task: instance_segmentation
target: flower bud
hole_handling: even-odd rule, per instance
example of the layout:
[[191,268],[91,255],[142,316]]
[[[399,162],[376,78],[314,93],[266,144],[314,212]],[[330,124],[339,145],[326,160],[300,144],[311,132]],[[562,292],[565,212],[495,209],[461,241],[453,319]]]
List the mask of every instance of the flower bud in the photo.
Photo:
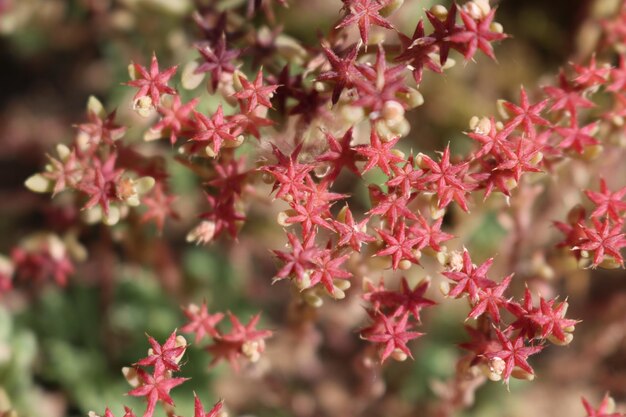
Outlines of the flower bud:
[[614,257],[605,254],[601,262],[598,266],[601,268],[606,269],[618,269],[622,267],[622,266],[623,265],[616,261]]
[[102,219],[103,223],[109,226],[113,226],[117,224],[122,217],[122,213],[121,208],[116,205],[111,205],[109,208],[108,213],[103,213]]
[[595,159],[602,154],[604,148],[601,144],[598,144],[594,145],[586,146],[580,158],[586,161],[591,161]]
[[349,124],[355,124],[361,121],[365,118],[365,113],[363,108],[359,106],[343,105],[340,109],[340,113],[345,122]]
[[445,6],[441,5],[433,5],[430,9],[430,11],[437,19],[441,21],[445,21],[447,19],[448,15],[448,11]]
[[53,187],[53,183],[42,175],[40,174],[36,174],[29,177],[24,183],[25,187],[34,192],[39,193],[47,193],[52,191]]
[[131,386],[132,387],[137,387],[140,385],[140,381],[137,372],[136,368],[130,367],[123,367],[122,369],[122,373],[124,377]]
[[404,4],[404,0],[389,0],[385,6],[380,10],[380,14],[384,17],[390,16],[390,15],[396,11]]
[[498,22],[492,22],[490,26],[490,29],[492,32],[501,34],[504,33],[503,25]]
[[94,96],[89,96],[87,103],[87,111],[88,113],[92,113],[99,117],[103,119],[107,116],[104,107],[100,101]]
[[351,282],[347,280],[343,279],[334,279],[333,282],[334,287],[344,291],[350,288],[351,286]]
[[446,297],[447,297],[450,291],[450,284],[446,281],[442,281],[439,286],[439,289],[442,295]]
[[211,241],[215,234],[216,224],[212,221],[207,221],[203,221],[188,233],[186,237],[186,241],[190,243],[194,241],[197,245],[200,244],[205,244]]
[[346,295],[344,291],[339,288],[335,286],[333,286],[333,292],[328,294],[330,295],[334,298],[338,300],[344,299]]
[[402,270],[406,270],[410,269],[412,264],[410,260],[404,259],[400,261],[398,265],[398,269]]
[[150,117],[151,113],[155,106],[152,100],[149,96],[143,96],[134,100],[132,107],[139,115],[145,118]]
[[574,337],[572,333],[565,333],[565,338],[564,340],[560,340],[558,339],[552,335],[549,336],[548,339],[550,342],[558,346],[564,346],[568,345],[572,342]]
[[241,350],[244,356],[246,356],[250,362],[255,363],[260,359],[260,345],[258,341],[247,341],[242,344]]
[[245,139],[243,135],[238,135],[234,140],[226,139],[223,141],[222,146],[224,148],[236,148],[242,145]]
[[515,367],[511,373],[512,377],[517,379],[530,381],[534,380],[535,376],[533,373],[530,373],[518,367]]
[[196,61],[189,61],[183,68],[181,79],[181,83],[183,88],[187,90],[193,90],[199,86],[205,77],[205,73],[196,73],[197,68],[199,67],[199,63]]
[[402,100],[408,109],[413,109],[418,107],[424,104],[424,98],[422,94],[415,88],[409,87],[407,93],[402,95]]
[[484,375],[492,381],[500,381],[502,378],[502,374],[506,367],[506,362],[502,359],[498,357],[495,357],[487,362],[486,366],[482,368]]
[[313,307],[318,308],[322,306],[323,304],[323,300],[313,291],[307,291],[302,294],[302,297],[307,304]]
[[300,291],[302,291],[311,287],[310,271],[305,271],[302,277],[297,277],[294,279],[296,288]]
[[401,362],[405,361],[408,357],[408,355],[400,349],[396,348],[391,354],[391,357],[395,360]]
[[390,122],[397,122],[404,119],[405,110],[403,106],[398,102],[394,100],[389,100],[384,103],[382,108],[381,115],[385,121]]

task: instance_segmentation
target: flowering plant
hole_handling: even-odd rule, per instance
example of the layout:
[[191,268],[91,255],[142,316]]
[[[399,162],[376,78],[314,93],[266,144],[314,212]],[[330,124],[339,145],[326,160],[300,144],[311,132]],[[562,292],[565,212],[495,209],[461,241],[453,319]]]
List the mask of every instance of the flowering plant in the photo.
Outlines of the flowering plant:
[[[170,53],[155,50],[130,59],[117,110],[91,95],[70,143],[58,143],[42,169],[24,180],[29,191],[51,195],[50,228],[23,239],[0,262],[0,295],[27,300],[9,306],[45,304],[49,280],[70,292],[91,260],[102,311],[110,322],[103,338],[115,353],[115,337],[135,331],[133,315],[150,315],[147,310],[119,307],[124,277],[137,275],[141,264],[158,277],[164,298],[184,306],[170,322],[151,318],[142,330],[153,334],[150,322],[168,335],[163,344],[150,335],[148,356],[121,370],[140,406],[108,407],[103,416],[152,417],[162,408],[170,416],[181,414],[171,391],[188,384],[181,365],[186,352],[194,352],[191,360],[208,361],[209,374],[222,361],[229,362],[235,382],[262,380],[265,385],[234,399],[233,390],[206,412],[200,395],[194,394],[194,417],[222,417],[231,403],[236,414],[247,410],[246,399],[297,415],[373,415],[397,408],[393,372],[413,359],[418,370],[428,366],[428,338],[441,332],[437,316],[453,316],[460,332],[444,378],[430,377],[429,415],[454,415],[472,407],[476,391],[488,381],[501,381],[506,390],[543,373],[534,368],[542,356],[569,357],[558,350],[573,344],[575,328],[586,318],[580,308],[570,316],[568,295],[577,291],[566,277],[624,268],[626,196],[622,164],[626,94],[626,5],[621,4],[586,19],[578,55],[542,83],[535,80],[515,89],[515,98],[495,100],[467,118],[466,129],[428,147],[429,102],[444,99],[443,111],[451,111],[458,86],[446,92],[429,89],[429,84],[456,82],[478,65],[498,72],[498,49],[516,35],[498,22],[500,8],[486,0],[433,5],[408,23],[401,11],[414,7],[412,0],[342,0],[335,22],[313,41],[284,29],[280,21],[291,9],[306,11],[306,4],[281,0],[217,1],[197,1],[193,12],[160,5],[193,21],[195,30],[172,33]],[[206,245],[207,251],[193,249],[197,259],[215,259],[214,265],[201,263],[198,275],[220,275],[226,263],[251,283],[229,300],[223,279],[204,287],[184,278],[195,274],[175,248]],[[582,396],[587,416],[619,416],[608,393],[596,409]],[[118,20],[144,12],[140,1]],[[236,311],[237,298],[249,298],[243,311]],[[609,320],[623,330],[623,317]],[[192,345],[180,333],[192,336]]]

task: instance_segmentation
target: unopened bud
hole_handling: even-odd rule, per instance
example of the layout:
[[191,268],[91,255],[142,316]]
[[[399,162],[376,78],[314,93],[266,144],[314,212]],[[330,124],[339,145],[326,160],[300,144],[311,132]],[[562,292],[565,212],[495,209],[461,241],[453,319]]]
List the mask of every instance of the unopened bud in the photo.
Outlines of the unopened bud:
[[322,298],[317,295],[314,291],[306,291],[302,296],[305,302],[309,305],[313,307],[318,308],[322,306],[323,302]]
[[151,97],[146,95],[142,97],[137,98],[133,103],[133,108],[140,116],[145,117],[149,117],[155,105],[152,101]]
[[287,222],[287,219],[292,216],[287,212],[289,211],[282,211],[278,213],[277,218],[277,222],[280,226],[284,227],[288,227],[292,225],[292,224]]
[[140,385],[140,381],[137,372],[136,368],[130,367],[123,367],[122,369],[122,373],[124,377],[127,381],[132,387],[137,387]]
[[506,362],[502,359],[498,357],[495,357],[487,362],[487,366],[483,369],[485,374],[490,380],[494,381],[498,381],[502,379],[502,374],[506,368]]
[[183,68],[181,79],[181,83],[183,88],[187,90],[192,90],[198,87],[204,79],[206,73],[195,73],[199,65],[198,61],[189,61]]
[[345,105],[341,107],[340,112],[342,117],[347,123],[351,124],[355,124],[361,121],[365,118],[365,113],[363,107],[357,106]]
[[276,38],[274,42],[277,52],[277,53],[283,57],[289,62],[293,64],[302,64],[307,56],[307,51],[298,41],[291,37],[283,34],[279,34]]
[[255,363],[260,359],[260,346],[258,341],[247,341],[243,343],[241,349],[242,353],[247,357],[249,361]]
[[296,277],[294,281],[295,281],[295,285],[298,290],[302,291],[311,287],[310,271],[307,271],[303,273],[301,277]]
[[383,104],[383,108],[381,114],[384,120],[388,122],[396,122],[404,118],[405,111],[403,106],[398,102],[394,100],[388,100]]
[[351,286],[351,282],[347,280],[343,279],[336,279],[334,280],[333,281],[334,287],[344,291],[350,288]]
[[405,159],[406,156],[405,155],[401,150],[393,148],[391,151],[392,154],[397,156],[402,159]]
[[239,92],[243,90],[243,86],[241,82],[241,78],[248,80],[247,79],[246,75],[242,72],[238,70],[235,70],[233,74],[232,81],[233,79],[232,85],[234,89],[235,92]]
[[399,262],[398,267],[401,270],[409,270],[412,264],[410,260],[404,259]]
[[561,340],[551,335],[548,338],[549,341],[554,344],[560,346],[564,346],[568,345],[572,342],[574,337],[572,333],[565,333],[565,335],[564,340]]
[[618,269],[622,267],[623,265],[616,261],[614,257],[606,255],[605,255],[602,260],[600,264],[598,265],[600,268],[607,269]]
[[331,293],[329,293],[332,297],[338,300],[346,298],[344,297],[346,296],[344,291],[335,286],[333,288],[333,292]]
[[384,17],[390,16],[393,13],[397,10],[404,4],[404,0],[391,0],[387,2],[387,4],[380,10],[380,14]]
[[501,34],[504,33],[503,25],[498,22],[492,22],[490,26],[490,30],[495,33]]
[[430,9],[430,11],[437,19],[441,21],[445,21],[447,19],[448,15],[448,11],[445,6],[441,5],[433,5]]
[[396,348],[391,354],[391,357],[395,360],[401,362],[405,361],[408,357],[408,355],[404,352],[401,350]]
[[600,144],[595,144],[597,145],[592,145],[588,146],[584,149],[583,153],[581,156],[582,159],[587,161],[591,161],[595,159],[602,154],[604,147]]
[[424,104],[424,98],[422,94],[416,88],[409,87],[407,93],[402,96],[402,98],[408,109],[412,109],[420,106]]
[[439,286],[439,291],[440,289],[441,294],[447,297],[450,291],[450,285],[448,282],[444,281],[445,282],[441,282]]
[[215,235],[216,225],[214,221],[203,221],[188,233],[186,237],[186,241],[190,243],[194,242],[197,244],[205,244],[211,241]]
[[533,373],[530,373],[518,367],[515,367],[511,373],[512,377],[517,379],[530,381],[534,380],[535,376]]

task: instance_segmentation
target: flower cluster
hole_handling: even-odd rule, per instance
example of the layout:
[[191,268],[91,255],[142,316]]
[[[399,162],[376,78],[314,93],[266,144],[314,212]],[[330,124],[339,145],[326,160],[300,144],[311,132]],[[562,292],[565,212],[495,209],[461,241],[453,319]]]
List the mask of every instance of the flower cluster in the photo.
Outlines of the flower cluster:
[[622,417],[626,415],[623,413],[615,412],[615,403],[612,397],[610,397],[608,393],[606,393],[597,409],[592,406],[583,396],[582,399],[582,403],[588,417]]
[[[131,396],[145,397],[147,404],[143,417],[154,417],[157,403],[162,403],[169,414],[174,414],[175,405],[170,395],[170,390],[186,382],[189,378],[173,377],[173,373],[180,371],[180,362],[188,345],[185,339],[174,331],[162,345],[152,337],[147,336],[151,347],[148,352],[148,356],[140,360],[131,367],[126,367],[121,370],[132,388],[127,394]],[[194,393],[195,400],[194,405],[194,417],[225,417],[222,400],[218,402],[206,413],[201,401]],[[124,417],[136,417],[132,409],[125,407]],[[112,412],[107,408],[103,417],[114,417]],[[96,417],[95,413],[91,412],[89,417]]]
[[[546,87],[545,90],[553,100],[552,110],[567,112],[570,122],[570,127],[555,127],[554,129],[563,139],[558,146],[562,148],[564,144],[580,153],[586,150],[597,148],[602,146],[594,136],[599,130],[615,141],[620,141],[624,134],[624,103],[626,103],[626,55],[620,53],[618,66],[614,67],[608,64],[598,64],[594,56],[586,66],[573,64],[573,77],[569,81],[563,72],[560,76],[560,87]],[[626,187],[615,191],[610,189],[605,179],[601,177],[598,191],[587,189],[584,193],[593,206],[591,213],[587,218],[585,207],[579,205],[571,209],[566,222],[556,221],[555,226],[563,233],[564,238],[557,246],[569,249],[583,267],[587,266],[609,268],[623,267],[624,262],[620,250],[626,246],[626,236],[623,232],[626,209],[626,204],[622,200],[626,192]],[[603,110],[601,118],[582,127],[578,127],[579,112],[580,108],[596,108],[597,104],[590,100],[591,95],[605,95],[612,107]]]
[[205,348],[213,357],[211,365],[217,364],[222,360],[227,360],[236,372],[240,367],[239,358],[243,357],[251,363],[257,362],[265,349],[265,339],[272,337],[272,331],[255,329],[260,319],[260,312],[252,317],[246,325],[242,324],[236,316],[229,312],[227,313],[232,327],[228,333],[220,332],[216,325],[226,316],[220,312],[213,314],[208,313],[206,302],[199,307],[193,303],[182,309],[189,322],[181,328],[182,332],[194,334],[196,344],[200,343],[205,337],[212,338],[212,343]]
[[77,242],[74,235],[68,234],[62,238],[53,233],[39,233],[25,238],[11,250],[10,257],[0,256],[0,295],[9,292],[13,287],[15,282],[20,282],[32,286],[40,285],[48,281],[52,281],[59,286],[66,286],[69,277],[74,271],[74,260],[83,261],[86,255],[84,247]]
[[[71,206],[81,210],[86,223],[153,222],[161,232],[167,220],[181,217],[173,207],[166,166],[158,152],[174,154],[172,159],[189,169],[202,185],[206,210],[197,214],[199,221],[187,234],[186,241],[204,245],[225,237],[237,241],[244,229],[254,202],[270,200],[286,246],[271,250],[277,266],[272,282],[290,282],[302,309],[322,307],[325,296],[341,301],[355,282],[364,281],[362,296],[370,322],[359,332],[381,361],[413,358],[407,343],[424,335],[416,330],[424,308],[436,305],[427,295],[430,277],[411,285],[410,269],[420,267],[446,277],[440,289],[448,299],[466,298],[469,305],[466,330],[471,339],[460,346],[468,351],[462,371],[478,371],[492,380],[532,379],[535,372],[527,360],[550,344],[569,345],[577,320],[566,318],[568,301],[533,294],[528,285],[521,299],[515,299],[509,289],[517,266],[513,261],[501,280],[488,277],[493,257],[476,266],[468,249],[453,250],[453,236],[449,218],[469,218],[471,210],[492,204],[504,213],[541,173],[555,174],[562,165],[590,162],[626,136],[626,54],[618,52],[615,65],[600,62],[593,54],[585,64],[575,62],[560,71],[553,84],[536,90],[521,86],[518,100],[499,100],[496,114],[472,117],[466,133],[472,151],[460,155],[450,143],[436,155],[408,150],[409,114],[427,101],[421,91],[428,70],[437,75],[455,66],[455,54],[467,64],[481,54],[495,62],[494,44],[509,38],[495,18],[497,9],[484,0],[432,6],[410,36],[395,29],[392,16],[402,7],[402,0],[344,0],[336,26],[314,46],[305,47],[278,28],[254,27],[252,15],[262,9],[269,23],[274,21],[271,1],[249,0],[245,6],[246,19],[233,19],[229,11],[207,4],[192,15],[201,35],[193,43],[195,59],[163,70],[154,52],[149,67],[130,62],[131,107],[145,121],[143,138],[155,152],[150,155],[122,143],[128,127],[116,124],[116,112],[107,113],[97,98],[88,99],[86,122],[76,126],[78,132],[71,146],[59,145],[43,171],[25,182],[32,191],[71,194]],[[584,190],[593,207],[590,216],[582,205],[571,209],[567,221],[554,224],[566,237],[557,245],[572,253],[582,267],[624,267],[620,250],[625,246],[626,187],[615,191],[601,178],[599,191]],[[260,312],[244,325],[233,313],[209,313],[205,303],[182,308],[188,321],[180,331],[194,335],[196,344],[212,339],[205,348],[215,364],[225,359],[237,371],[242,360],[258,362],[272,331],[257,329]],[[187,379],[173,376],[188,345],[175,331],[162,346],[150,337],[150,355],[124,371],[133,388],[128,395],[147,398],[145,417],[152,417],[160,401],[173,416],[170,391]],[[0,259],[0,292],[9,290],[14,276],[43,280],[51,277],[62,286],[73,269],[65,243],[49,238],[15,249],[10,261]],[[616,18],[601,21],[607,45],[624,44],[625,7]],[[381,278],[378,285],[363,277],[398,273],[403,273],[399,289],[389,289]],[[221,411],[221,401],[207,414],[196,397],[196,417],[214,417]],[[605,402],[595,411],[584,401],[589,415],[609,416]],[[231,324],[228,333],[217,327],[227,315]],[[345,187],[345,180],[356,180],[353,188]],[[384,41],[377,33],[393,34]],[[140,216],[130,215],[141,205]]]
[[[115,123],[115,111],[107,114],[102,105],[96,98],[90,97],[87,107],[87,122],[76,126],[78,132],[71,148],[61,144],[57,146],[57,157],[48,156],[49,161],[44,172],[35,175],[26,180],[26,185],[30,190],[38,192],[50,192],[54,196],[66,190],[72,190],[78,195],[77,204],[82,204],[83,218],[88,223],[96,223],[102,221],[108,225],[114,225],[129,214],[129,209],[141,205],[142,198],[150,196],[149,191],[163,193],[165,173],[157,160],[144,157],[131,149],[117,144],[124,135],[126,128]],[[154,191],[157,180],[161,191]]]
[[430,284],[430,280],[422,280],[412,290],[406,278],[402,278],[400,291],[394,291],[386,289],[383,280],[376,286],[369,281],[364,282],[367,287],[362,298],[372,304],[368,312],[372,320],[372,324],[361,331],[361,335],[365,339],[375,343],[385,343],[380,352],[381,363],[392,355],[394,359],[401,361],[413,356],[405,344],[410,340],[415,339],[424,334],[412,331],[409,318],[417,324],[421,323],[420,312],[424,307],[434,306],[435,302],[423,297]]
[[[499,282],[489,279],[487,273],[493,263],[492,257],[477,267],[472,261],[468,251],[464,250],[462,257],[462,265],[453,265],[443,275],[451,281],[452,286],[446,282],[442,286],[442,291],[450,298],[467,298],[471,309],[466,319],[476,319],[476,327],[466,326],[467,331],[471,338],[469,342],[463,343],[461,347],[472,352],[468,362],[468,366],[478,366],[492,380],[503,380],[508,383],[510,376],[521,379],[532,379],[535,373],[526,359],[542,350],[547,340],[559,345],[569,344],[573,338],[572,332],[577,321],[565,318],[568,305],[566,301],[559,302],[555,299],[547,300],[540,296],[539,305],[535,305],[530,290],[526,288],[523,301],[519,302],[505,297],[505,293],[514,275],[507,276]],[[516,319],[506,325],[502,317],[504,312],[510,313]]]

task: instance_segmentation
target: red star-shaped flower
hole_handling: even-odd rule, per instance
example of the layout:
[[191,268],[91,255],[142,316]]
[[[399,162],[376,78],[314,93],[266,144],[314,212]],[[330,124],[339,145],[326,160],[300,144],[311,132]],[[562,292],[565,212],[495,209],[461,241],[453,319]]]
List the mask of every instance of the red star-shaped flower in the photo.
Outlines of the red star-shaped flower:
[[490,58],[496,60],[491,42],[505,39],[507,35],[497,32],[492,31],[491,27],[493,19],[496,11],[494,7],[487,16],[477,21],[468,13],[461,9],[459,11],[465,27],[465,29],[455,33],[447,38],[449,42],[460,43],[464,45],[464,56],[466,60],[472,59],[478,48]]
[[235,70],[235,66],[233,62],[239,55],[239,51],[235,51],[226,49],[226,38],[223,32],[214,46],[208,46],[198,47],[199,52],[205,61],[198,66],[194,72],[198,74],[209,72],[211,73],[211,85],[213,90],[216,89],[223,73],[233,73]]
[[507,126],[514,127],[521,126],[528,137],[535,137],[536,132],[535,125],[545,126],[549,126],[550,124],[547,120],[541,117],[541,112],[547,105],[549,100],[545,99],[530,106],[527,95],[523,85],[520,90],[520,105],[518,106],[510,102],[503,102],[504,106],[512,117],[506,122]]
[[142,369],[137,369],[137,374],[142,384],[128,392],[128,395],[141,397],[142,396],[146,397],[148,404],[144,417],[154,416],[155,407],[158,401],[162,401],[167,404],[173,406],[174,402],[168,393],[174,388],[190,378],[171,378],[165,373],[156,373],[153,375],[148,373]]
[[385,142],[382,142],[375,129],[372,127],[370,138],[370,145],[363,145],[356,148],[357,153],[367,158],[367,162],[361,173],[365,173],[377,165],[388,177],[391,173],[390,168],[392,164],[398,163],[403,161],[403,159],[392,151],[394,146],[400,138],[397,137]]
[[498,329],[494,329],[501,345],[501,350],[492,352],[488,352],[483,355],[487,358],[493,360],[497,358],[505,362],[505,367],[502,373],[502,377],[507,383],[515,367],[519,368],[531,375],[535,373],[527,361],[528,357],[541,351],[544,346],[525,346],[523,337],[518,336],[512,341],[502,332]]
[[179,371],[180,369],[178,362],[179,358],[183,355],[186,349],[186,345],[178,346],[176,338],[177,338],[176,332],[174,330],[163,345],[160,345],[155,339],[148,335],[148,339],[151,346],[151,351],[149,356],[138,361],[136,365],[143,366],[153,366],[155,375],[161,374],[166,371]]
[[183,309],[183,312],[189,321],[189,322],[182,327],[181,332],[195,334],[195,344],[199,343],[205,336],[215,337],[219,337],[220,333],[216,328],[217,324],[223,319],[224,314],[220,312],[213,314],[209,314],[207,307],[206,301],[199,307],[193,303]]
[[353,131],[352,127],[345,132],[340,142],[332,134],[325,132],[328,145],[328,150],[316,158],[319,162],[326,162],[331,164],[331,171],[324,177],[329,181],[334,181],[339,175],[343,167],[347,168],[359,177],[361,175],[356,165],[356,160],[358,155],[355,149],[351,145]]
[[597,267],[603,260],[606,253],[611,256],[622,266],[624,262],[619,250],[626,246],[626,236],[621,232],[622,226],[621,222],[613,225],[607,217],[602,223],[595,218],[592,218],[593,228],[585,226],[583,230],[586,237],[580,245],[574,249],[578,249],[594,253],[592,264],[593,267]]
[[239,79],[242,85],[242,90],[234,94],[234,97],[245,102],[245,112],[249,113],[256,109],[260,105],[270,108],[272,107],[270,99],[278,87],[278,85],[271,85],[263,86],[263,73],[260,68],[254,81],[255,82],[250,82],[244,77],[240,77]]
[[160,73],[157,57],[153,53],[150,70],[136,63],[132,63],[136,73],[136,79],[130,81],[124,84],[126,85],[139,88],[133,99],[137,100],[142,97],[147,96],[151,98],[153,107],[159,106],[161,94],[166,94],[177,95],[177,91],[167,85],[169,80],[176,72],[178,66],[173,66]]
[[332,69],[321,73],[317,78],[318,81],[334,81],[334,86],[332,96],[332,103],[337,104],[342,91],[347,88],[352,88],[354,82],[360,75],[355,66],[355,62],[358,52],[358,45],[354,44],[346,53],[344,57],[340,58],[334,53],[328,44],[324,42],[322,48],[326,57],[330,64]]
[[341,22],[336,27],[337,29],[352,25],[356,23],[358,25],[361,39],[365,45],[368,45],[370,27],[373,25],[389,29],[394,29],[390,22],[380,15],[380,10],[386,5],[387,1],[379,0],[342,0],[347,14]]
[[382,327],[379,332],[367,335],[364,339],[377,343],[384,343],[384,348],[381,353],[381,362],[383,362],[397,349],[412,358],[412,355],[406,344],[410,341],[418,338],[424,334],[422,333],[410,331],[411,328],[408,324],[409,313],[405,313],[400,319],[394,318],[389,318],[382,314],[378,315],[379,320],[382,321]]
[[211,142],[214,154],[218,154],[224,141],[226,140],[235,141],[235,136],[230,132],[234,125],[231,121],[224,117],[222,107],[220,104],[217,110],[210,119],[197,111],[193,111],[197,121],[197,128],[195,133],[191,140],[198,142]]
[[622,220],[621,212],[626,210],[626,202],[621,201],[626,194],[626,186],[617,191],[613,192],[609,190],[604,179],[600,178],[600,192],[596,192],[589,190],[584,190],[587,196],[596,206],[595,210],[591,213],[591,217],[598,218],[607,215],[616,222],[621,222]]

